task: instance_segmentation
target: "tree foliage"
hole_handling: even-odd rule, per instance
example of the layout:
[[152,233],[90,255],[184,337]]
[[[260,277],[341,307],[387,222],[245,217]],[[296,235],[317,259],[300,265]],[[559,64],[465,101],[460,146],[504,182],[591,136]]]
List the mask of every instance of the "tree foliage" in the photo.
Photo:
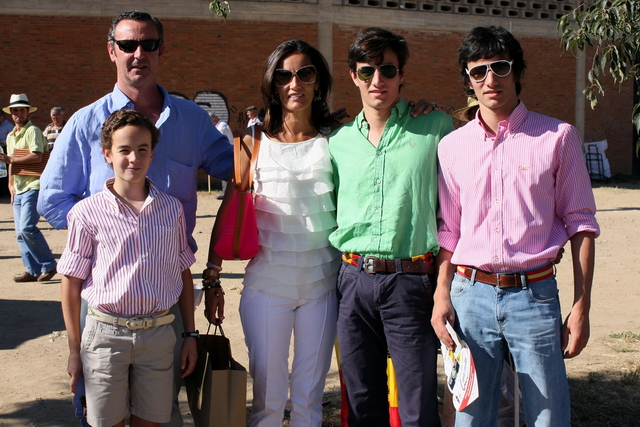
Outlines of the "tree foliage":
[[209,10],[219,18],[222,18],[225,22],[230,11],[229,1],[219,0],[210,1]]
[[[609,73],[613,79],[614,83],[621,84],[626,81],[634,81],[640,96],[640,20],[640,0],[598,0],[594,2],[581,1],[579,6],[570,13],[559,19],[557,26],[565,51],[577,52],[576,50],[584,51],[586,45],[595,48],[595,53],[590,71],[588,73],[588,84],[584,91],[586,97],[590,102],[592,110],[597,104],[599,95],[604,95],[601,79]],[[636,129],[640,134],[640,102],[634,106],[632,113],[632,119]]]

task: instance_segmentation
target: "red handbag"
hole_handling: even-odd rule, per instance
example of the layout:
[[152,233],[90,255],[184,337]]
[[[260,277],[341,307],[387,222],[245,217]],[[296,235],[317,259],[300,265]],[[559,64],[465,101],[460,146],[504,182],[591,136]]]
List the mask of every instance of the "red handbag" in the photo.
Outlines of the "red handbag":
[[235,186],[236,192],[225,215],[223,228],[220,236],[214,248],[215,252],[224,260],[245,260],[250,259],[256,255],[259,249],[258,238],[258,230],[255,212],[254,198],[252,189],[255,166],[259,151],[260,141],[260,131],[253,126],[251,141],[246,141],[241,137],[234,138],[234,162]]

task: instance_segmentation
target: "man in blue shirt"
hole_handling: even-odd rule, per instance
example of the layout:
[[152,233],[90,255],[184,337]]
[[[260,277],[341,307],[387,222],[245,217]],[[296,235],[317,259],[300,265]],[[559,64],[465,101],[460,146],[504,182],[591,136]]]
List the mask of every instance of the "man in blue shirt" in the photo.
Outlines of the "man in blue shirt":
[[[233,159],[233,150],[227,139],[216,130],[206,112],[195,103],[170,96],[166,90],[156,83],[156,73],[164,51],[162,23],[144,12],[128,11],[114,19],[108,34],[107,51],[117,70],[117,81],[113,91],[92,104],[81,109],[70,118],[56,142],[56,147],[42,176],[38,210],[54,228],[64,228],[67,224],[67,214],[77,201],[100,191],[105,181],[115,174],[105,161],[100,147],[100,135],[103,123],[112,112],[125,108],[137,110],[150,119],[160,131],[160,137],[148,175],[158,189],[179,199],[184,208],[189,244],[194,252],[198,249],[192,236],[195,224],[197,201],[196,185],[198,168],[219,179],[228,179]],[[214,290],[205,292],[205,304],[210,319],[223,318],[223,294]],[[170,426],[183,426],[176,398],[172,415]],[[180,360],[178,352],[174,370],[179,374],[176,380],[176,392],[180,386],[179,376]],[[178,338],[183,329],[181,324],[173,322]],[[181,349],[181,339],[178,339],[177,349]],[[176,312],[176,321],[182,317]]]

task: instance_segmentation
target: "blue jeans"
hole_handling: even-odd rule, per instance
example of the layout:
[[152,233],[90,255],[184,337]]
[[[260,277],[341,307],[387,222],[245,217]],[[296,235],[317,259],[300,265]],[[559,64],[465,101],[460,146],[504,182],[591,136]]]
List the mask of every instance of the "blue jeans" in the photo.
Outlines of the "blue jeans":
[[36,209],[39,191],[35,190],[30,190],[23,193],[15,195],[13,204],[15,228],[23,263],[29,273],[35,276],[48,272],[56,268],[56,262],[50,249],[44,237],[37,226],[40,217]]
[[501,387],[502,366],[507,349],[512,352],[523,397],[523,407],[527,427],[539,426],[570,427],[570,407],[568,385],[561,346],[561,330],[562,320],[555,276],[548,279],[530,284],[527,289],[515,288],[500,288],[480,282],[474,282],[456,273],[453,280],[450,293],[453,306],[456,312],[456,330],[467,343],[474,359],[478,378],[479,398],[456,416],[456,427],[467,426],[489,427],[496,426]]
[[356,427],[386,427],[390,426],[386,369],[388,350],[395,367],[398,389],[399,410],[403,427],[437,427],[441,425],[438,412],[436,367],[439,342],[430,323],[433,306],[433,278],[426,274],[368,274],[357,266],[342,262],[337,285],[338,303],[338,337],[343,378],[346,384],[348,407],[348,425]]

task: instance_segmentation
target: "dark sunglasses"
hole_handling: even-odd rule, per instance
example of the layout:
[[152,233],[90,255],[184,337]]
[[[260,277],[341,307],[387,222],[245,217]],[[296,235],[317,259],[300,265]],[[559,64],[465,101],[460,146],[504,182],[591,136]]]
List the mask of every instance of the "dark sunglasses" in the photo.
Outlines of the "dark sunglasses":
[[276,69],[274,73],[274,84],[278,87],[284,87],[290,84],[295,75],[300,83],[307,84],[311,84],[315,82],[317,75],[317,71],[314,65],[308,65],[301,68],[294,72],[288,70],[282,69]]
[[369,65],[363,66],[357,69],[357,75],[359,79],[366,82],[373,78],[373,77],[377,68],[382,76],[387,79],[394,79],[398,75],[399,69],[395,65],[391,64],[384,64],[380,66],[373,66]]
[[496,77],[505,77],[509,75],[512,69],[512,65],[513,61],[499,60],[489,63],[475,66],[470,69],[466,70],[467,74],[476,82],[481,82],[485,80],[490,69]]
[[142,46],[143,51],[150,52],[158,50],[163,41],[162,39],[155,40],[153,39],[148,39],[139,41],[137,40],[119,40],[111,39],[123,52],[129,53],[133,53],[137,50],[138,46]]

